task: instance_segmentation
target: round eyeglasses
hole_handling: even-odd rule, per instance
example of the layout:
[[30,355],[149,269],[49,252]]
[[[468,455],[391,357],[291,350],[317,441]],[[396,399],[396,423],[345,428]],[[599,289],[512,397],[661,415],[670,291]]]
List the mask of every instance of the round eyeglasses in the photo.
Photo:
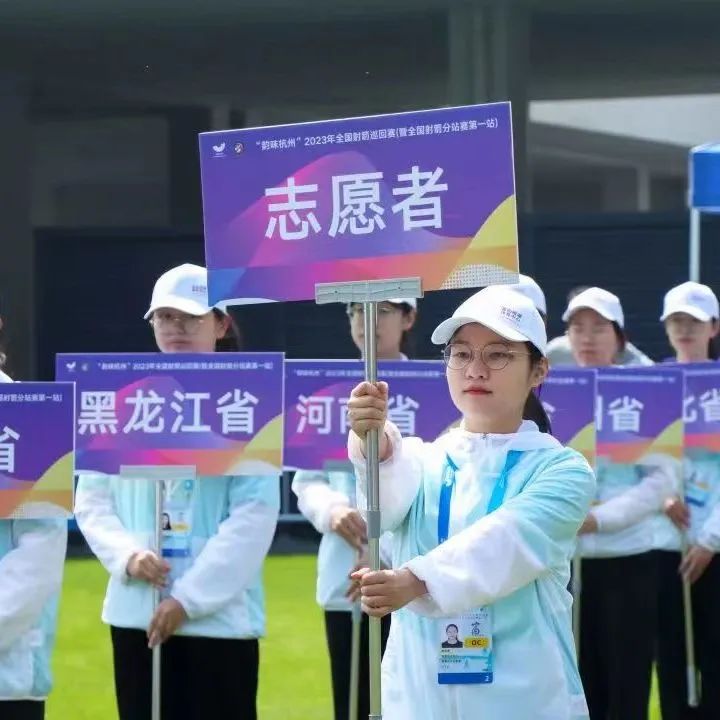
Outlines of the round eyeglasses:
[[443,361],[449,369],[456,370],[463,369],[472,363],[479,357],[487,368],[494,370],[502,370],[517,356],[526,356],[530,357],[530,353],[526,353],[512,350],[502,343],[491,343],[481,348],[475,348],[467,342],[453,342],[444,347],[442,353]]
[[178,315],[168,312],[155,312],[149,320],[150,324],[159,332],[169,332],[174,326],[183,333],[189,335],[193,335],[198,332],[205,319],[203,316],[182,315]]

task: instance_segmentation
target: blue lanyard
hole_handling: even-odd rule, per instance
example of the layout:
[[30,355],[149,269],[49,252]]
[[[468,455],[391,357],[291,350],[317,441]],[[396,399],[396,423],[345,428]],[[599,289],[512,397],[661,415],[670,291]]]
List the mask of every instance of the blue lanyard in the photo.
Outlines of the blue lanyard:
[[[447,453],[444,468],[439,502],[438,525],[438,544],[445,542],[449,536],[450,510],[458,467]],[[495,485],[488,505],[487,514],[494,512],[502,505],[506,494],[508,477],[514,467],[520,459],[522,452],[512,450],[508,452],[504,467]]]

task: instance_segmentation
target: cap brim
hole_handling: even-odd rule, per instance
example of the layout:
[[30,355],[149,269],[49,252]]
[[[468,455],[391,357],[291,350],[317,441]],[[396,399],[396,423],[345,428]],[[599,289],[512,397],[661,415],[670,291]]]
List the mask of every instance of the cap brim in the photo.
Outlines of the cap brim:
[[200,316],[205,315],[213,309],[203,304],[177,296],[168,295],[160,299],[152,304],[144,316],[146,320],[157,310],[161,308],[170,308],[195,316]]
[[586,304],[582,305],[579,305],[570,309],[566,310],[562,317],[562,322],[568,322],[573,315],[579,311],[585,309],[589,309],[594,311],[602,317],[610,322],[615,322],[622,325],[617,318],[613,317],[602,309],[590,304]]
[[407,305],[414,309],[417,309],[417,299],[413,298],[394,298],[387,301],[396,305]]
[[687,305],[680,305],[670,309],[661,316],[659,320],[664,321],[673,314],[682,313],[689,315],[702,322],[708,322],[712,320],[712,316],[696,307]]
[[443,345],[447,343],[459,329],[465,325],[475,323],[482,325],[495,332],[505,339],[511,342],[527,342],[528,338],[513,328],[486,319],[475,317],[454,317],[446,320],[439,324],[434,331],[431,337],[431,341],[437,345]]

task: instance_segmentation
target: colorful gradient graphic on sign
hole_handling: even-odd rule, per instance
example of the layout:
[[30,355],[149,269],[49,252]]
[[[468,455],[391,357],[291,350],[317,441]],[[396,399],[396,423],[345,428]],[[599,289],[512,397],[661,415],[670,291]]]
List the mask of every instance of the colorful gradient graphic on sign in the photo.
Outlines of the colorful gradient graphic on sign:
[[500,282],[514,282],[518,268],[517,231],[510,103],[498,103],[457,108],[200,134],[200,150],[206,247],[210,300],[313,300],[317,283],[421,277],[424,290],[471,287]]
[[77,465],[79,470],[118,474],[122,465],[176,465],[195,466],[199,475],[273,474],[282,468],[283,413],[283,354],[224,353],[212,354],[57,355],[56,374],[59,379],[73,379],[77,384]]
[[[286,396],[285,461],[287,468],[324,469],[328,462],[347,462],[347,440],[349,428],[346,416],[346,404],[353,388],[364,379],[364,365],[359,361],[286,361]],[[437,361],[382,362],[378,363],[378,377],[389,383],[389,419],[395,423],[403,436],[415,436],[432,441],[459,421],[459,414],[449,396],[443,362]]]
[[564,445],[582,453],[593,467],[596,459],[596,438],[595,415],[597,387],[597,375],[594,369],[552,369],[542,387],[541,400],[551,422],[553,435]]
[[43,518],[66,518],[72,516],[74,469],[74,389],[71,383],[9,383],[0,385],[0,518],[32,519]]

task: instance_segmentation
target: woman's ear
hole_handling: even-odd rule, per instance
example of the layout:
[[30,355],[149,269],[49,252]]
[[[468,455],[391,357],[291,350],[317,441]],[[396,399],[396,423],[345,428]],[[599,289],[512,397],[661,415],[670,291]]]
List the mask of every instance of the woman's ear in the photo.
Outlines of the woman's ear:
[[414,325],[416,321],[417,316],[417,312],[415,309],[411,309],[409,312],[403,314],[403,318],[402,329],[406,332],[410,330]]
[[[720,321],[717,319],[713,319],[712,322],[711,326],[712,330],[712,334],[711,337],[713,337],[717,336],[719,331],[720,331]],[[2,322],[0,319],[0,330],[2,327]]]
[[547,359],[543,357],[541,360],[534,364],[531,373],[531,383],[533,388],[536,388],[543,384],[549,372],[549,365]]
[[228,315],[223,314],[222,317],[215,316],[216,324],[216,339],[220,340],[225,337],[230,326],[231,321]]

